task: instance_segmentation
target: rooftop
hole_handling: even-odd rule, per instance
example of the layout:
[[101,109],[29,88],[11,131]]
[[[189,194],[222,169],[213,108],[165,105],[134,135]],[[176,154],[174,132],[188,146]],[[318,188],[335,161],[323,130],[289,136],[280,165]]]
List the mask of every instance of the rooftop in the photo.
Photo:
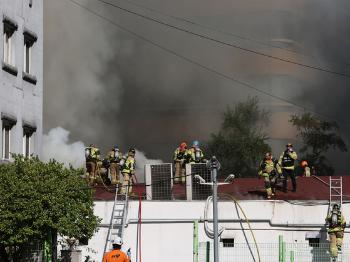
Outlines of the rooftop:
[[[288,191],[286,194],[280,190],[280,183],[277,184],[277,189],[276,196],[272,199],[279,200],[329,200],[329,177],[297,177],[297,192],[292,192],[291,189],[290,181],[288,181]],[[224,185],[219,187],[219,194],[224,193],[232,195],[235,198],[239,200],[255,200],[264,199],[266,195],[264,187],[264,180],[256,178],[237,178],[232,184]],[[96,186],[95,188],[94,199],[98,201],[110,201],[114,200],[115,194],[115,189],[111,186]],[[186,200],[186,189],[185,185],[175,184],[172,188],[172,200]],[[342,176],[343,180],[343,201],[350,201],[350,176]],[[146,196],[146,188],[145,184],[139,184],[133,187],[133,192],[136,196],[140,194],[144,199]],[[339,177],[331,177],[335,179]]]

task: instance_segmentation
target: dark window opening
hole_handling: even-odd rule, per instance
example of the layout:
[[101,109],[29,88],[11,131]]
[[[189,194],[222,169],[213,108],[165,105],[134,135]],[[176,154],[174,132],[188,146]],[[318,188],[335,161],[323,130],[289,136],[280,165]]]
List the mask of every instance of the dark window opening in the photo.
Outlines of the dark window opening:
[[312,247],[319,247],[320,242],[320,238],[310,238],[308,239],[309,241],[309,246]]
[[232,238],[224,238],[226,239],[221,239],[222,244],[223,242],[223,247],[234,247],[234,239]]

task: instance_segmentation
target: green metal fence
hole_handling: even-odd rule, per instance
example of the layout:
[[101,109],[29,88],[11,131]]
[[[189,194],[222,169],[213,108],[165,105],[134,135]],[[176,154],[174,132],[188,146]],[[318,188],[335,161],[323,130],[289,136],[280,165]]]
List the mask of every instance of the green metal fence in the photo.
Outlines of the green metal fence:
[[[261,262],[330,262],[331,260],[329,253],[329,244],[327,243],[312,244],[306,243],[285,243],[282,241],[279,243],[258,243],[258,248]],[[230,262],[234,261],[243,262],[259,262],[257,249],[254,243],[246,244],[248,243],[236,243],[233,245],[225,245],[220,243],[219,257],[221,262]],[[199,243],[198,254],[198,262],[214,262],[213,257],[213,246],[211,242],[206,242],[202,243]],[[337,261],[350,262],[350,245],[347,243],[342,246],[342,252],[338,257]]]

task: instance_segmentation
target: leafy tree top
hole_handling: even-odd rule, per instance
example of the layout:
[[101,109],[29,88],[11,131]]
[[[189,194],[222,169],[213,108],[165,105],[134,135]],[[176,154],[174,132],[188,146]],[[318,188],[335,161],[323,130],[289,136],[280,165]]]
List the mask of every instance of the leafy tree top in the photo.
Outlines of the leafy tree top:
[[61,164],[53,160],[48,163],[42,162],[36,157],[30,159],[19,156],[14,156],[14,162],[4,165],[0,165],[0,244],[7,246],[18,245],[32,241],[34,239],[41,239],[45,238],[48,231],[53,230],[64,236],[73,237],[78,239],[83,238],[91,238],[97,227],[99,220],[93,213],[93,204],[92,193],[84,179],[80,178],[84,173],[82,169],[66,168]]
[[257,167],[265,152],[272,150],[266,142],[268,138],[262,128],[269,123],[269,112],[260,108],[258,104],[258,100],[255,96],[239,103],[233,107],[228,107],[223,115],[223,123],[221,128],[217,134],[212,134],[211,138],[208,143],[208,154],[216,155],[222,166],[222,173],[225,174],[234,173],[238,176],[246,177],[255,176],[257,172]]

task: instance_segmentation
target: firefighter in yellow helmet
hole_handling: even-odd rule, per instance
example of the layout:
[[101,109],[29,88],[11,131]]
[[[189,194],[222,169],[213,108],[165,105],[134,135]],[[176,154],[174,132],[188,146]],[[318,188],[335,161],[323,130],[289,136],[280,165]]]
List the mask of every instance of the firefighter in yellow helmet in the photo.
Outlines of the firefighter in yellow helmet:
[[270,152],[267,152],[263,160],[260,164],[259,172],[258,173],[259,177],[263,177],[264,179],[267,198],[268,199],[275,195],[275,189],[277,174],[276,167],[278,164],[276,160],[275,160]]
[[122,171],[121,170],[124,179],[123,184],[121,190],[121,194],[125,194],[128,188],[128,193],[129,195],[132,191],[133,177],[135,174],[135,167],[136,169],[135,156],[136,152],[134,148],[130,148],[126,157],[124,156],[120,163]]
[[98,172],[100,160],[100,151],[94,144],[90,144],[90,146],[85,148],[85,155],[86,163],[87,175],[86,177],[89,184],[92,185],[95,183],[98,175]]
[[111,178],[111,184],[115,185],[120,183],[120,168],[119,164],[122,158],[122,154],[120,151],[118,146],[114,146],[108,153],[107,155],[107,159],[109,163],[109,170]]
[[330,243],[330,252],[333,259],[336,259],[338,255],[338,252],[341,251],[346,223],[339,206],[338,204],[334,204],[331,211],[328,215],[326,219],[326,222],[328,226],[328,231]]
[[184,142],[183,141],[175,151],[174,154],[174,159],[173,157],[175,168],[175,174],[174,183],[185,183],[186,179],[185,174],[185,163],[187,151],[187,144]]
[[289,142],[286,146],[286,150],[282,153],[279,159],[278,163],[282,170],[282,175],[281,177],[283,181],[283,191],[287,193],[287,182],[288,176],[291,178],[293,190],[291,191],[296,192],[297,185],[296,183],[295,166],[295,162],[297,159],[297,155],[295,151],[293,149],[293,145]]

